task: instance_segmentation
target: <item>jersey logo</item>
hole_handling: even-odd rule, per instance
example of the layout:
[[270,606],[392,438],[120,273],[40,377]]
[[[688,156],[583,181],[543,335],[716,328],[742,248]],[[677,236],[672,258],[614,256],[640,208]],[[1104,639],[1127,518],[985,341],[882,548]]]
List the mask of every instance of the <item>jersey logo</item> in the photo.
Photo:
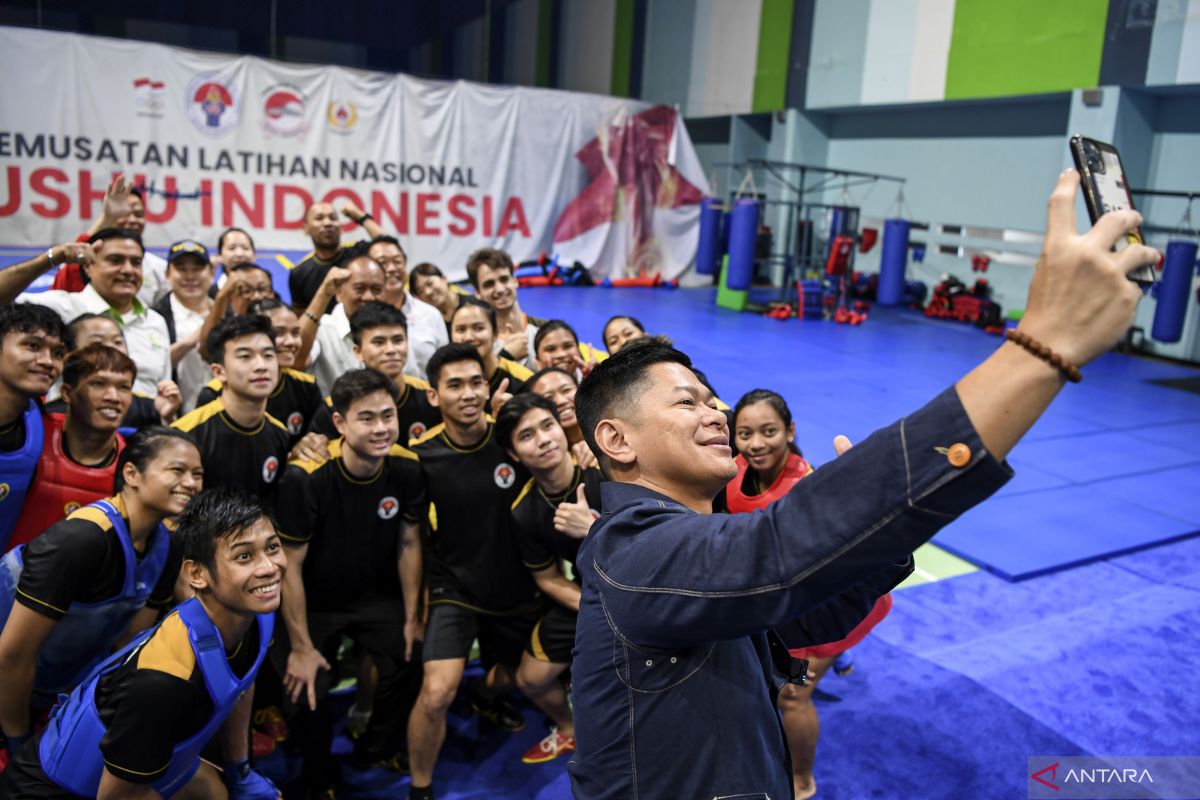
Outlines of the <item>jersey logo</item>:
[[264,461],[262,469],[262,476],[264,481],[268,483],[272,483],[278,471],[279,461],[275,456],[270,456]]
[[64,516],[68,516],[80,508],[81,508],[81,504],[75,501],[71,501],[66,503],[63,508]]
[[409,440],[415,439],[423,435],[427,431],[427,426],[423,423],[418,421],[413,423],[409,428],[408,431]]
[[494,480],[497,486],[503,489],[511,487],[515,481],[516,475],[514,468],[507,463],[502,462],[494,469]]
[[0,483],[0,502],[7,498],[10,492],[10,485],[7,483]]
[[387,520],[391,519],[396,516],[400,508],[398,500],[395,497],[389,496],[382,499],[379,504],[377,511],[378,516],[382,519]]
[[304,422],[304,416],[299,412],[294,412],[287,417],[286,426],[289,432],[295,435],[300,433]]

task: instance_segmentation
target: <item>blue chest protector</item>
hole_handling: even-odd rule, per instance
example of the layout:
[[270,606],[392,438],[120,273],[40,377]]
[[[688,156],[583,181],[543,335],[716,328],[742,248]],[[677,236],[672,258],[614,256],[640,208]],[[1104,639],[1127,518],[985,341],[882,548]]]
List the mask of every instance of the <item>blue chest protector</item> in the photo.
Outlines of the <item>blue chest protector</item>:
[[42,413],[35,402],[31,400],[24,414],[25,442],[18,450],[0,453],[0,554],[7,550],[7,543],[23,507],[25,496],[32,481],[36,465],[41,455],[44,439]]
[[[151,785],[165,799],[180,790],[194,775],[199,765],[201,751],[221,726],[238,701],[253,684],[273,636],[274,614],[258,615],[259,651],[252,666],[240,680],[231,670],[219,632],[198,600],[191,598],[175,609],[188,630],[188,637],[213,705],[213,715],[194,736],[176,745],[165,774]],[[121,666],[159,628],[155,628],[109,658],[55,710],[39,743],[39,760],[46,775],[58,785],[75,794],[96,797],[104,765],[99,745],[106,732],[95,705],[95,689],[101,677]]]
[[[136,556],[126,522],[117,509],[105,499],[89,505],[105,513],[122,548],[125,566],[121,589],[116,595],[96,603],[73,603],[42,646],[37,659],[33,701],[36,708],[48,708],[61,693],[69,692],[106,656],[139,610],[145,606],[166,565],[170,549],[170,533],[161,524],[150,539],[147,551],[139,563]],[[5,625],[15,601],[16,591],[23,565],[23,546],[0,557],[0,630]]]

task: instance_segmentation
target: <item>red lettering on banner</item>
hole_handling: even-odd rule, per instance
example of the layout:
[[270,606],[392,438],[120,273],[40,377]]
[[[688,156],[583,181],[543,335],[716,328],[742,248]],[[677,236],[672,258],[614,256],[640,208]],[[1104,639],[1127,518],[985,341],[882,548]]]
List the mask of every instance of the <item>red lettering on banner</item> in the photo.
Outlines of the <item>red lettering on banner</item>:
[[90,171],[82,170],[79,173],[79,219],[92,219],[95,215],[92,210],[93,202],[102,202],[106,191],[106,184],[93,188],[93,176]]
[[[299,187],[280,184],[274,188],[274,227],[279,230],[298,230],[303,229],[307,209],[313,204],[311,194]],[[286,206],[288,198],[299,198],[302,202],[298,216],[288,220],[286,213]]]
[[371,213],[382,226],[387,227],[384,223],[385,216],[391,223],[390,227],[401,236],[408,236],[408,195],[405,191],[399,194],[399,211],[390,206],[384,193],[379,191],[373,191],[371,197]]
[[200,195],[201,221],[202,226],[209,227],[213,225],[212,181],[208,179],[201,180],[199,189]]
[[438,221],[440,210],[436,208],[430,208],[430,204],[440,200],[440,195],[434,194],[418,194],[417,199],[417,220],[416,235],[440,235],[440,229],[432,226]]
[[499,227],[498,236],[503,236],[510,230],[515,230],[528,238],[531,234],[526,220],[522,202],[519,197],[512,197],[507,201]]
[[[172,176],[164,178],[164,187],[161,193],[163,200],[163,211],[155,211],[152,207],[152,195],[160,194],[156,192],[146,192],[144,197],[145,215],[146,222],[157,224],[169,222],[175,218],[178,191],[176,179]],[[134,186],[146,186],[145,176],[139,174],[134,177]]]
[[449,213],[456,221],[450,223],[447,227],[447,232],[452,235],[465,236],[474,233],[476,221],[469,213],[473,210],[474,202],[473,197],[463,194],[455,194],[448,200],[447,209]]
[[229,227],[237,224],[234,220],[234,205],[238,208],[245,217],[250,228],[261,228],[264,224],[264,185],[260,183],[252,185],[253,197],[253,205],[249,205],[236,184],[230,181],[223,181],[221,189],[222,197],[222,226]]
[[483,209],[482,216],[483,228],[482,233],[486,236],[493,236],[493,199],[489,194],[483,197]]
[[52,180],[64,185],[68,180],[67,176],[63,171],[52,168],[40,168],[32,172],[30,178],[31,191],[41,195],[47,199],[53,201],[53,206],[38,202],[31,205],[31,210],[38,215],[50,218],[60,218],[66,215],[70,207],[70,197],[47,183]]
[[[364,208],[364,203],[357,193],[351,190],[342,188],[331,189],[322,199],[322,202],[333,204],[336,199],[343,198],[349,199],[360,209]],[[355,222],[347,220],[342,226],[342,232],[348,232],[352,231],[358,226]]]
[[20,168],[16,166],[9,166],[6,171],[7,182],[7,201],[0,208],[0,217],[4,217],[13,215],[19,207],[21,202],[21,175]]

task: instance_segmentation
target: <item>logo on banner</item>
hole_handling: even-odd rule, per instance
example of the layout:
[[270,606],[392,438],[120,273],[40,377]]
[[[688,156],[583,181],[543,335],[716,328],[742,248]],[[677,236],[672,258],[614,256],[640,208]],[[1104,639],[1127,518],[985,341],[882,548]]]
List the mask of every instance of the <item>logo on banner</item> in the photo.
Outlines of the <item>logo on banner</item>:
[[303,133],[307,127],[305,118],[306,108],[306,100],[302,92],[296,87],[286,84],[278,84],[267,89],[264,93],[263,111],[265,129],[280,136],[295,136]]
[[391,519],[396,516],[400,508],[398,501],[395,497],[389,496],[382,499],[379,504],[377,511],[378,516],[382,519],[387,520]]
[[211,136],[223,136],[235,127],[240,117],[240,102],[232,87],[218,78],[217,74],[210,73],[197,76],[189,85],[185,99],[188,116],[198,129]]
[[336,100],[329,103],[326,114],[328,127],[333,133],[349,134],[357,124],[359,116],[357,108],[353,102]]
[[502,462],[494,469],[494,480],[497,486],[503,489],[506,489],[512,486],[516,477],[514,468],[509,464]]
[[273,482],[278,471],[279,461],[275,456],[269,456],[264,462],[262,468],[262,475],[264,482],[269,483]]
[[161,118],[165,100],[165,84],[161,81],[157,81],[147,77],[142,77],[133,81],[136,115],[146,117]]

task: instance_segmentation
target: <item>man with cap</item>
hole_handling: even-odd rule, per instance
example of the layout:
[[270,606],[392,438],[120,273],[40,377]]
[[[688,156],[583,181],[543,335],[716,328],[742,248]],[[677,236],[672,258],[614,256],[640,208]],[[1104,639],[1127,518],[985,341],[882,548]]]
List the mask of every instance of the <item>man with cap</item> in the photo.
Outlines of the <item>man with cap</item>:
[[185,412],[194,407],[197,395],[212,375],[198,349],[202,328],[213,304],[208,291],[213,282],[213,267],[206,247],[195,240],[185,239],[172,244],[168,251],[166,277],[171,291],[152,308],[162,316],[166,324],[170,341],[170,356],[175,378],[183,398]]

